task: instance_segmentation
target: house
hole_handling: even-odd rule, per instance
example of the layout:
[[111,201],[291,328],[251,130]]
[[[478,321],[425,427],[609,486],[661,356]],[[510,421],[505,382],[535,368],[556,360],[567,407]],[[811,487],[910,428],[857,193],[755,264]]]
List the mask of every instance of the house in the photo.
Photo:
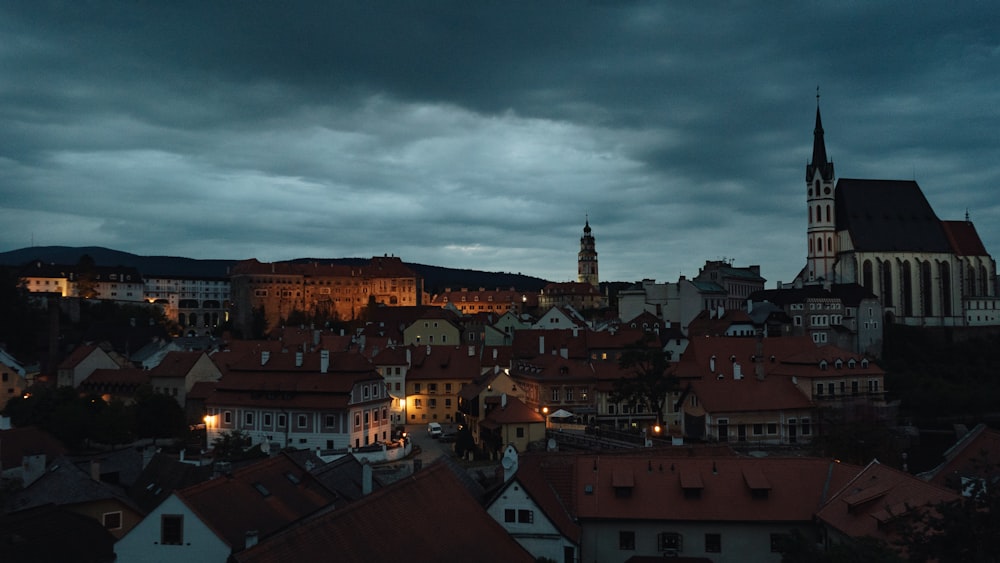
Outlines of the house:
[[57,366],[57,385],[62,386],[69,386],[75,388],[96,369],[117,369],[121,367],[108,353],[98,346],[94,345],[80,345]]
[[429,304],[444,308],[450,304],[464,315],[471,315],[479,313],[491,313],[502,314],[510,312],[516,315],[528,310],[534,309],[538,303],[538,292],[520,291],[513,288],[488,290],[484,288],[473,290],[463,288],[454,291],[450,288],[446,288],[441,294],[436,294],[430,299]]
[[389,410],[392,400],[382,377],[365,357],[356,352],[332,352],[325,350],[310,352],[274,351],[262,344],[247,355],[221,352],[213,357],[224,374],[205,401],[207,438],[210,444],[224,432],[241,430],[256,444],[266,443],[265,447],[336,450],[392,440]]
[[578,311],[578,310],[569,305],[563,305],[561,306],[550,306],[534,323],[531,328],[537,330],[562,330],[567,329],[586,330],[588,326],[586,321]]
[[327,488],[285,454],[279,454],[220,477],[178,490],[157,506],[137,525],[115,544],[118,563],[149,562],[225,563],[230,556],[253,546],[260,540],[306,517],[321,511],[336,500],[337,494]]
[[462,386],[479,378],[482,370],[479,350],[473,345],[448,346],[412,346],[411,363],[406,376],[406,411],[409,417],[407,422],[411,424],[424,424],[428,422],[454,422],[458,407],[458,393]]
[[365,563],[376,561],[476,561],[480,563],[530,563],[536,560],[492,519],[445,463],[438,462],[341,509],[330,511],[299,522],[270,537],[261,536],[261,541],[255,547],[233,554],[234,563],[273,563],[293,561],[321,561],[335,555],[337,561]]
[[474,443],[481,443],[481,430],[480,423],[487,414],[487,401],[496,400],[491,398],[506,394],[510,397],[517,397],[523,399],[523,388],[519,394],[517,385],[510,376],[507,370],[501,370],[498,364],[493,369],[489,370],[482,376],[476,380],[462,385],[458,393],[458,412],[455,420],[470,430]]
[[68,451],[62,443],[50,434],[36,427],[10,428],[10,418],[0,417],[0,479],[17,481],[23,488],[28,486],[43,475],[48,465],[55,458],[66,455]]
[[411,361],[412,347],[392,346],[377,350],[371,357],[371,361],[375,368],[382,376],[385,381],[388,391],[392,398],[390,409],[390,421],[394,424],[405,424],[407,419],[406,412],[406,377]]
[[486,505],[487,512],[496,521],[526,550],[538,559],[545,558],[555,561],[575,562],[580,551],[581,528],[571,515],[556,489],[568,481],[574,470],[574,458],[560,455],[534,453],[515,456],[513,474],[494,494]]
[[196,383],[203,382],[217,382],[221,377],[221,372],[205,351],[173,351],[165,355],[160,363],[148,372],[150,384],[155,392],[172,396],[180,405],[185,408],[187,395]]
[[462,343],[462,329],[459,324],[458,317],[450,311],[443,309],[431,309],[406,327],[403,332],[403,341],[404,345],[454,346]]
[[538,303],[539,309],[546,310],[556,307],[570,306],[577,310],[599,309],[607,306],[607,299],[600,291],[598,286],[588,281],[576,282],[561,282],[548,284],[539,292]]
[[727,310],[720,308],[707,311],[703,311],[690,321],[688,328],[688,337],[692,339],[706,336],[719,337],[751,337],[755,335],[758,328],[748,313],[741,309]]
[[513,446],[518,451],[528,451],[530,444],[536,443],[546,440],[546,417],[530,407],[516,397],[509,397],[505,394],[485,399],[486,414],[479,423],[480,448],[498,455],[506,446]]
[[879,358],[881,354],[884,325],[884,312],[878,299],[869,289],[857,284],[827,284],[804,285],[798,284],[794,287],[759,291],[749,296],[750,307],[755,310],[764,304],[774,304],[784,312],[788,320],[782,324],[780,332],[773,332],[768,336],[808,336],[818,344],[830,344],[860,353],[867,353]]
[[932,469],[919,475],[922,479],[937,485],[943,486],[967,496],[974,485],[984,482],[995,481],[1000,473],[1000,431],[988,428],[985,424],[980,423],[944,452],[942,462]]
[[21,397],[28,388],[27,373],[26,369],[4,350],[0,347],[0,410],[2,412],[10,398]]
[[692,281],[718,283],[726,292],[725,302],[720,305],[725,309],[738,310],[744,307],[747,297],[756,291],[762,290],[766,280],[760,276],[760,265],[753,265],[746,267],[735,267],[732,261],[722,260],[708,260],[699,271],[698,275],[694,277]]
[[[813,521],[817,510],[833,491],[840,490],[862,468],[821,458],[793,457],[752,458],[709,453],[686,447],[619,453],[549,454],[536,461],[526,454],[519,457],[517,472],[504,488],[509,492],[505,503],[494,500],[489,509],[496,519],[501,513],[493,509],[515,510],[509,530],[531,546],[551,548],[564,542],[580,545],[577,561],[626,562],[647,558],[680,557],[687,561],[738,562],[780,562],[782,555],[777,550],[784,536],[797,529],[809,537],[819,537]],[[543,474],[541,479],[528,473],[521,480],[516,477],[525,467]],[[519,510],[532,511],[519,522]],[[539,535],[528,540],[534,528]],[[514,492],[512,482],[522,490]]]
[[891,544],[893,539],[898,539],[891,525],[899,519],[910,516],[919,511],[932,509],[937,504],[958,499],[957,493],[885,465],[874,460],[847,483],[835,491],[817,512],[816,516],[822,527],[822,542],[827,546],[863,537],[869,537],[887,541]]
[[40,476],[22,489],[8,496],[3,503],[3,512],[13,513],[49,505],[57,505],[98,522],[115,537],[121,537],[139,522],[142,517],[139,509],[127,496],[121,487],[100,481],[100,464],[94,463],[89,468],[89,472],[82,470],[67,457],[58,457],[52,461]]
[[100,396],[105,402],[120,401],[126,404],[134,403],[136,399],[136,393],[141,387],[150,385],[149,372],[136,368],[122,368],[120,369],[99,369],[95,370],[81,382],[77,388],[84,394]]

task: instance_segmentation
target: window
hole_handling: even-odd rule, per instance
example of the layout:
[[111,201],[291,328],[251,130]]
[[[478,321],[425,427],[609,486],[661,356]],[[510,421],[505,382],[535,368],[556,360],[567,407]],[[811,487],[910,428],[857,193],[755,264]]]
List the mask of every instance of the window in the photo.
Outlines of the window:
[[232,412],[230,411],[225,411],[223,414],[223,419],[224,423],[228,425],[232,423]]
[[299,428],[305,428],[307,425],[307,416],[303,414],[299,414],[297,420],[297,424]]
[[755,423],[754,425],[753,423],[753,435],[754,435],[758,436],[763,434],[763,424],[759,423]]
[[682,550],[683,539],[681,534],[677,533],[668,532],[666,533],[662,533],[658,535],[658,543],[659,551],[666,551],[681,552]]
[[264,426],[270,427],[272,424],[272,415],[269,413],[265,413],[263,416],[263,422]]
[[277,427],[282,428],[286,426],[286,415],[284,414],[279,414],[278,417],[278,422]]
[[333,427],[335,424],[335,419],[334,415],[329,415],[329,414],[324,417],[326,427]]
[[560,392],[559,388],[552,388],[551,391],[551,401],[554,402],[559,402]]
[[517,427],[516,430],[516,437],[519,438],[523,438],[525,434],[524,431],[524,427]]
[[504,521],[507,523],[512,523],[516,521],[516,513],[515,509],[504,509]]
[[517,512],[518,523],[533,523],[533,511],[526,509],[519,509]]
[[422,408],[422,400],[420,399],[414,399],[414,404],[415,408]]
[[635,531],[619,531],[619,550],[635,550]]
[[161,516],[161,537],[160,541],[161,545],[183,545],[183,515],[173,515],[165,514]]
[[616,405],[614,404],[608,404],[607,406],[607,410],[609,415],[613,415],[616,414]]
[[778,427],[777,423],[768,423],[767,426],[767,432],[770,436],[771,435],[777,434],[777,427]]
[[121,510],[116,512],[104,513],[102,519],[104,527],[109,530],[117,530],[122,528],[122,514]]
[[248,426],[252,426],[254,422],[254,413],[250,412],[246,412],[248,413],[245,413],[245,425]]
[[421,393],[421,384],[419,383],[415,383],[414,386],[414,393]]
[[429,383],[428,386],[428,392],[431,393],[436,393],[437,391],[437,384],[435,383]]
[[704,551],[707,553],[721,553],[721,534],[715,533],[705,533],[705,544]]
[[437,405],[436,398],[430,398],[428,401],[428,406],[433,409],[437,407]]
[[801,434],[804,436],[811,435],[811,427],[809,418],[802,418],[801,421]]

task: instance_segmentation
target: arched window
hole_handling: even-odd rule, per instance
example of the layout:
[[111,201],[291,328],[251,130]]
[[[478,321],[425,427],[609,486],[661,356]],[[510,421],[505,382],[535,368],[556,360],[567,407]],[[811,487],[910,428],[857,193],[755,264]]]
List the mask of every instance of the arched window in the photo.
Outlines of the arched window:
[[974,267],[970,264],[967,269],[967,295],[971,296],[976,294],[976,287],[975,280],[976,276]]
[[817,242],[817,251],[821,253],[823,250],[823,239],[818,237]]
[[812,208],[811,206],[807,206],[808,208],[808,219],[809,223],[812,223],[813,221],[813,215]]
[[889,307],[893,306],[893,271],[891,262],[887,260],[882,265],[882,306]]
[[831,206],[827,204],[826,209],[826,221],[829,222],[831,221]]
[[827,240],[827,251],[830,253],[834,252],[833,251],[832,237],[828,237]]
[[816,209],[816,220],[817,222],[821,221],[821,206],[817,204]]
[[873,281],[873,269],[871,260],[866,259],[863,264],[862,271],[862,285],[870,291],[874,292]]
[[812,254],[813,252],[814,245],[813,240],[811,237],[809,240],[809,253]]
[[989,295],[988,286],[988,277],[987,272],[985,266],[980,265],[979,271],[979,275],[980,295],[985,296]]
[[904,260],[901,269],[901,304],[903,316],[913,316],[913,291],[912,268],[909,260]]
[[931,262],[925,261],[920,264],[921,274],[921,283],[922,313],[926,316],[931,316],[934,314],[933,307],[933,296]]
[[951,308],[952,299],[951,280],[950,267],[948,262],[942,262],[939,264],[940,286],[940,295],[941,311],[942,315],[947,317],[952,315],[952,306]]

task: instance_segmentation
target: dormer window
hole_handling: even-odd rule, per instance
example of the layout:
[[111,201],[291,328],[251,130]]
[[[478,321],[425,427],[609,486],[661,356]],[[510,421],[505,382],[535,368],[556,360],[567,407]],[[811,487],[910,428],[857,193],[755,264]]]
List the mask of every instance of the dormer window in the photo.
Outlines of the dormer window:
[[848,366],[850,369],[854,369],[856,366],[856,362],[853,358],[848,361]]
[[837,369],[841,369],[843,366],[843,362],[842,360],[838,358],[835,362],[835,368]]
[[820,369],[825,371],[827,368],[828,364],[826,360],[821,360],[819,364],[819,367]]
[[861,362],[861,367],[863,368],[867,368],[869,364],[869,362],[867,358],[863,358]]

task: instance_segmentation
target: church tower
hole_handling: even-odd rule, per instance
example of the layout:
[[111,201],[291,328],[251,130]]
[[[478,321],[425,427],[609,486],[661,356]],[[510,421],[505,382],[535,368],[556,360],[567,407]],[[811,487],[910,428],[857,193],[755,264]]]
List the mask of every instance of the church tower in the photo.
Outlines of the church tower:
[[591,232],[588,216],[586,221],[582,236],[580,240],[580,250],[578,254],[578,282],[583,283],[588,283],[596,287],[599,285],[598,268],[598,255],[595,249],[595,239]]
[[817,105],[812,160],[806,167],[806,178],[808,217],[807,237],[808,250],[805,282],[815,282],[820,280],[835,281],[833,269],[836,258],[836,219],[834,177],[834,165],[827,158],[819,105],[819,96],[817,92]]

